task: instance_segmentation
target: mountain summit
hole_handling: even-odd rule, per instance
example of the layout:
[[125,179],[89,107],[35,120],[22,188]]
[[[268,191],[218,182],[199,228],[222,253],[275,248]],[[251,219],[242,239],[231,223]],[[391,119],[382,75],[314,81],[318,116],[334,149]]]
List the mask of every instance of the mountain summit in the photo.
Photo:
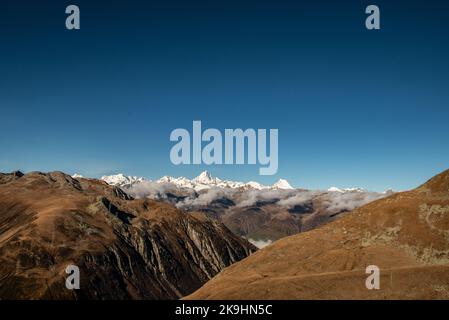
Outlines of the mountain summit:
[[217,179],[212,179],[211,173],[207,171],[203,171],[200,175],[193,179],[193,181],[199,182],[202,183],[211,183]]
[[279,179],[276,183],[272,185],[272,188],[279,189],[294,189],[289,183],[287,180],[283,179]]
[[192,182],[207,185],[217,185],[222,181],[218,178],[214,177],[213,178],[209,171],[206,170],[201,173],[195,178],[191,180]]

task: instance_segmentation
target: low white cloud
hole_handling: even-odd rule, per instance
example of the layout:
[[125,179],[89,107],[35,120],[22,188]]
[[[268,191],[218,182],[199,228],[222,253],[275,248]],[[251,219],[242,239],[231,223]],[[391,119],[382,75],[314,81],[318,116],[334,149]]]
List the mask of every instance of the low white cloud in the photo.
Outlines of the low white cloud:
[[144,181],[134,185],[131,187],[126,189],[127,193],[136,198],[147,198],[157,200],[167,199],[167,192],[176,187],[169,183],[160,183],[149,181]]
[[325,197],[323,202],[327,207],[327,212],[340,212],[344,210],[350,211],[356,208],[364,205],[368,203],[382,198],[387,195],[383,193],[367,192],[351,192],[343,193],[333,192],[326,195],[329,197]]
[[318,201],[323,208],[329,213],[335,213],[343,211],[350,211],[356,208],[364,205],[375,200],[380,199],[390,194],[371,192],[337,192],[315,191],[299,191],[299,192],[290,197],[288,197],[277,202],[277,204],[290,209],[297,205],[301,205],[314,200]]
[[182,201],[177,203],[177,208],[186,208],[198,206],[205,206],[210,205],[213,201],[227,197],[230,197],[235,192],[229,189],[215,188],[207,189],[200,192],[198,196],[191,196],[186,198]]
[[366,192],[367,191],[360,192],[356,191],[350,192],[336,192],[304,190],[254,189],[245,190],[229,188],[220,188],[216,187],[202,190],[197,192],[189,188],[180,188],[171,183],[161,183],[146,181],[134,185],[125,191],[136,198],[148,198],[156,200],[168,200],[167,194],[171,193],[180,197],[174,203],[173,199],[169,200],[179,208],[189,210],[211,205],[214,201],[226,198],[232,200],[236,206],[241,208],[253,206],[260,202],[272,202],[277,205],[286,209],[291,209],[297,205],[301,205],[313,202],[314,207],[316,203],[321,209],[330,214],[336,213],[344,211],[349,211],[373,201],[389,195],[388,193]]
[[265,247],[269,245],[274,241],[270,240],[255,240],[250,238],[246,239],[252,244],[258,248],[260,249]]
[[284,198],[290,195],[295,191],[285,190],[277,190],[264,189],[260,190],[248,190],[240,194],[239,200],[237,204],[238,207],[247,207],[255,205],[258,201],[275,201],[279,199]]
[[278,201],[277,204],[284,207],[291,208],[297,205],[303,204],[311,200],[315,197],[320,194],[322,194],[322,192],[318,191],[299,191],[299,192],[290,197],[285,198]]

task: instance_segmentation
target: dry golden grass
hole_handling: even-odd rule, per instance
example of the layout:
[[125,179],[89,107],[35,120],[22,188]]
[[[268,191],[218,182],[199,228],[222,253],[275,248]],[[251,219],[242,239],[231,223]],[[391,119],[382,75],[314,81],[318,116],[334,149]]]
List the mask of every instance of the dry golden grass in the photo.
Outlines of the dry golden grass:
[[[314,230],[282,239],[224,270],[186,299],[449,299],[449,171],[446,171],[414,190],[395,194],[387,198],[373,202],[353,211],[339,220]],[[381,272],[381,284],[379,290],[368,290],[365,286],[366,275],[365,270],[368,265],[377,265]]]

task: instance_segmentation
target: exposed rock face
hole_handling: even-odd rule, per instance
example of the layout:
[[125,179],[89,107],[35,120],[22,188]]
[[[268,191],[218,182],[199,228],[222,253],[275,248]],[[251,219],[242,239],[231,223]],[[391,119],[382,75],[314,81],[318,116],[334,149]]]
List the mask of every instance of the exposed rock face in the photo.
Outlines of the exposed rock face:
[[[403,299],[449,299],[449,170],[435,177],[415,190],[394,194],[387,198],[375,201],[348,213],[338,220],[313,230],[282,239],[224,270],[192,295],[186,298],[195,299]],[[380,290],[368,290],[364,284],[367,278],[366,267],[372,265],[378,266],[380,270]]]
[[[189,294],[227,266],[246,257],[257,249],[246,241],[234,235],[220,223],[200,213],[185,213],[167,204],[149,200],[134,200],[120,189],[97,180],[73,178],[60,172],[44,173],[35,172],[27,174],[0,174],[0,299],[175,299]],[[80,267],[80,290],[68,290],[65,286],[65,269],[70,263]]]

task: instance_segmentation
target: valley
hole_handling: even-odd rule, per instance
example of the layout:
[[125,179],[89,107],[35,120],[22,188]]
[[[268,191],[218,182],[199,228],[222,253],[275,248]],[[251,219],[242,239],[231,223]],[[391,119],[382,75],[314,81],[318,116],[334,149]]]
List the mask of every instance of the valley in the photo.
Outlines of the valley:
[[[32,172],[24,174],[19,171],[0,175],[0,299],[219,299],[449,299],[448,277],[449,253],[448,243],[449,171],[444,172],[412,191],[375,193],[358,188],[323,190],[294,189],[285,180],[272,186],[221,180],[205,173],[194,179],[164,177],[156,183],[142,178],[119,175],[101,180],[68,175],[61,172]],[[80,267],[80,290],[68,290],[65,286],[65,269],[69,265]],[[365,286],[367,265],[379,266],[380,274],[380,290],[367,290]]]
[[207,170],[193,179],[182,177],[177,178],[165,176],[158,180],[150,181],[140,177],[132,177],[121,174],[102,177],[103,180],[113,185],[121,187],[124,191],[136,198],[146,198],[169,203],[187,212],[200,211],[221,222],[237,235],[244,237],[256,244],[267,244],[287,236],[310,230],[343,216],[349,211],[360,206],[392,194],[390,190],[383,192],[372,192],[359,188],[342,189],[333,187],[328,190],[310,190],[298,188],[293,188],[287,180],[281,179],[270,187],[253,181],[245,182],[223,180],[213,176]]

